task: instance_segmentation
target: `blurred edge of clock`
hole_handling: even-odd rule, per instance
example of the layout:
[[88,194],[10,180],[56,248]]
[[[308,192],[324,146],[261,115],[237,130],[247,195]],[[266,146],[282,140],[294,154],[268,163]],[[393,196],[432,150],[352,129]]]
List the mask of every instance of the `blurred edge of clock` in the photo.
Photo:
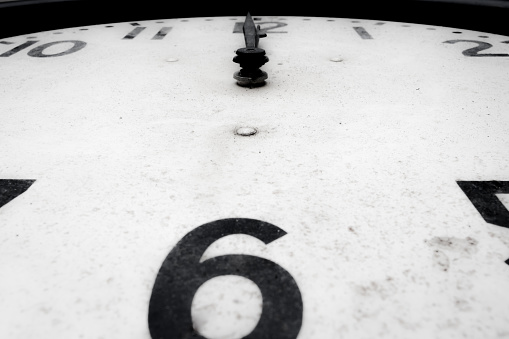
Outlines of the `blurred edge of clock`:
[[509,0],[372,0],[333,2],[324,0],[300,3],[288,0],[274,1],[249,1],[231,0],[215,1],[205,0],[176,2],[167,0],[50,0],[0,0],[0,39],[25,34],[62,28],[108,23],[169,18],[227,16],[244,16],[248,10],[254,15],[268,15],[337,17],[394,21],[451,27],[504,35],[509,35],[509,26],[506,21],[509,16]]

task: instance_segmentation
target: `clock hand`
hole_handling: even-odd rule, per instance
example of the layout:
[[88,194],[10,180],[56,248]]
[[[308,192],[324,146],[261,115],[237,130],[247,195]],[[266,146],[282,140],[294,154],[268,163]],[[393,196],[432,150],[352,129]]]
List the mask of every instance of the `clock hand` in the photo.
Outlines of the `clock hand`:
[[260,67],[270,60],[265,55],[265,50],[258,47],[259,38],[267,37],[265,33],[260,33],[260,26],[256,27],[250,13],[248,13],[245,20],[243,28],[245,43],[246,47],[238,49],[236,52],[237,56],[233,58],[233,61],[240,64],[242,70],[234,73],[234,77],[239,85],[244,86],[254,87],[263,85],[268,76],[266,72],[261,71]]
[[252,18],[249,12],[248,12],[243,28],[244,36],[245,40],[246,48],[258,48],[259,38],[267,37],[266,33],[259,33],[260,27],[260,26],[256,27]]

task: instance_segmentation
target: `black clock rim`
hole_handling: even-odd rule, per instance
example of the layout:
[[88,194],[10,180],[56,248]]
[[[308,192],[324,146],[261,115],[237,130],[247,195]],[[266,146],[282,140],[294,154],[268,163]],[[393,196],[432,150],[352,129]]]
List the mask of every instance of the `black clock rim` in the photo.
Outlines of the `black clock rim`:
[[18,0],[14,1],[0,2],[0,13],[4,19],[0,21],[0,39],[19,35],[64,28],[110,23],[159,19],[195,17],[234,16],[244,16],[249,10],[254,16],[261,15],[351,18],[404,22],[458,28],[509,36],[509,26],[506,21],[509,16],[509,0],[391,0],[385,1],[373,0],[344,2],[316,1],[303,5],[297,5],[287,0],[277,2],[276,6],[268,2],[256,1],[245,2],[226,0],[221,2],[200,0],[192,2],[181,2],[150,0],[139,1],[125,0]]

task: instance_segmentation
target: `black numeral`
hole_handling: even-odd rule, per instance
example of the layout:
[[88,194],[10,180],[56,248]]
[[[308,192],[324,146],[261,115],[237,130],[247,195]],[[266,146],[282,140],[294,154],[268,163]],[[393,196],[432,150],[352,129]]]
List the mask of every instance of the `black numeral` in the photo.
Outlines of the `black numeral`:
[[[68,40],[66,41],[58,41],[44,44],[40,46],[36,47],[28,52],[28,55],[32,57],[46,58],[47,57],[57,57],[66,55],[77,52],[85,47],[86,43],[82,41],[74,40]],[[45,49],[58,44],[69,44],[69,42],[73,46],[62,52],[53,54],[45,54],[44,51]]]
[[295,339],[301,329],[303,306],[300,291],[293,277],[279,265],[269,260],[249,255],[227,255],[211,258],[200,263],[200,259],[207,248],[218,239],[233,234],[244,234],[252,236],[268,244],[282,237],[286,234],[283,230],[271,224],[251,219],[224,219],[205,224],[195,229],[182,238],[168,255],[162,264],[154,284],[149,306],[148,324],[152,338],[204,338],[192,328],[191,307],[194,294],[203,283],[215,277],[225,275],[238,275],[252,280],[259,288],[263,297],[262,313],[259,322],[253,331],[244,338],[249,339],[271,338],[286,339]]
[[479,54],[479,52],[486,50],[492,47],[494,47],[490,44],[482,41],[468,40],[449,40],[442,43],[453,44],[460,42],[473,43],[474,43],[478,45],[477,47],[470,48],[463,51],[462,54],[466,56],[473,57],[508,57],[509,55],[509,54],[489,54],[487,53]]
[[[130,25],[136,26],[133,30],[123,37],[123,40],[131,40],[135,38],[142,32],[147,28],[145,27],[139,26],[139,24],[135,23],[137,24],[132,24]],[[152,38],[152,40],[160,40],[164,39],[167,34],[171,31],[172,27],[162,27]]]
[[125,36],[122,38],[125,40],[129,40],[133,39],[145,29],[147,28],[145,27],[137,26],[139,27],[136,27],[130,32]]
[[0,57],[8,57],[38,42],[38,41],[33,40],[31,41],[27,41],[20,45],[15,47],[12,49],[0,55]]
[[371,35],[362,27],[353,27],[353,28],[362,39],[373,39]]
[[[77,52],[82,49],[87,45],[86,42],[75,40],[69,40],[65,41],[58,41],[44,44],[34,48],[30,50],[27,54],[32,57],[46,58],[47,57],[57,57],[66,55]],[[34,40],[30,40],[32,41],[27,41],[20,45],[0,55],[0,57],[8,57],[38,42],[39,41]],[[73,44],[68,49],[62,52],[51,54],[44,53],[45,49],[58,44]]]
[[[260,26],[260,31],[259,29],[260,34],[273,33],[287,33],[287,31],[274,31],[275,29],[287,26],[287,23],[281,22],[258,22],[255,24]],[[243,28],[244,22],[236,22],[234,26],[233,33],[243,33]]]
[[495,225],[509,228],[509,212],[507,209],[497,197],[496,194],[505,194],[509,193],[509,181],[457,181],[458,185],[463,191],[486,222]]
[[16,180],[0,179],[0,208],[8,203],[17,197],[25,192],[36,180]]
[[173,27],[162,27],[159,31],[159,32],[154,35],[152,39],[153,40],[161,40],[169,33],[172,28]]

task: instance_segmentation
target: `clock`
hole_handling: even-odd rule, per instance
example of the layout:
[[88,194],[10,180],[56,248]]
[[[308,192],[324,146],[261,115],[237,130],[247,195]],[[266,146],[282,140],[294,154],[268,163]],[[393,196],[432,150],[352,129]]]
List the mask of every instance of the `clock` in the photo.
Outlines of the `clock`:
[[471,30],[394,21],[308,16],[259,16],[252,17],[257,36],[268,35],[257,43],[269,61],[259,67],[268,77],[255,86],[237,84],[240,65],[231,61],[244,46],[244,16],[222,16],[130,21],[58,29],[8,37],[0,39],[1,107],[0,223],[1,227],[0,336],[4,338],[374,338],[492,338],[509,334],[509,294],[504,290],[509,281],[509,135],[508,92],[509,36]]

